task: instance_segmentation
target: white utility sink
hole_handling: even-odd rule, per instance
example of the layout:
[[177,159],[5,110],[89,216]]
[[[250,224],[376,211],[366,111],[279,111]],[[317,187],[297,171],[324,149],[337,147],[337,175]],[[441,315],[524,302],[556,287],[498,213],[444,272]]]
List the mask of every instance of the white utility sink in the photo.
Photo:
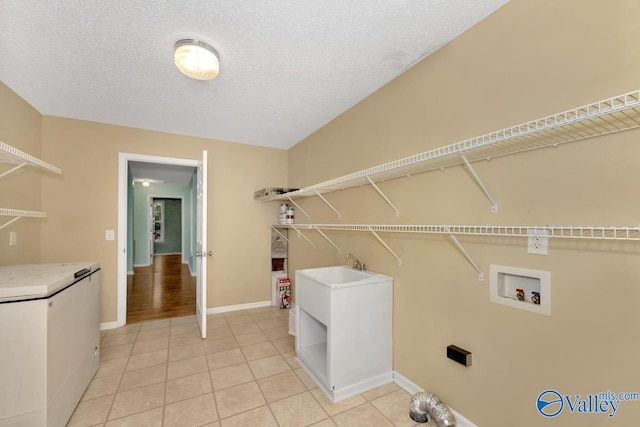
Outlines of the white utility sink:
[[343,266],[334,266],[328,267],[302,270],[295,271],[297,274],[314,281],[322,285],[331,287],[364,285],[381,281],[390,280],[394,280],[389,276],[370,271],[362,271]]
[[299,311],[296,320],[296,345],[297,361],[316,382],[331,401],[336,402],[393,381],[392,337],[393,277],[374,272],[356,270],[343,266],[296,270],[295,294]]

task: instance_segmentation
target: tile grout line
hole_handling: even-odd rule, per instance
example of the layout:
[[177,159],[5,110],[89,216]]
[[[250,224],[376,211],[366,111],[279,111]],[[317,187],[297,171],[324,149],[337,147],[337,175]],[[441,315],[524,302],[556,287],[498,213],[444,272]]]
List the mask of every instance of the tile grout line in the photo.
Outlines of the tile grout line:
[[105,425],[109,422],[110,416],[112,411],[121,385],[125,375],[127,371],[127,367],[129,366],[130,359],[133,354],[138,337],[138,334],[140,330],[139,326],[136,331],[136,335],[132,345],[131,349],[128,354],[127,361],[124,367],[124,369],[120,376],[120,380],[118,381],[118,385],[116,388],[112,401],[112,403],[107,414],[107,417],[105,421]]
[[[113,406],[115,402],[121,386],[124,377],[127,372],[133,372],[137,370],[128,371],[127,368],[129,365],[130,360],[133,355],[133,352],[138,342],[138,337],[141,330],[141,326],[137,326],[135,334],[136,336],[132,344],[132,347],[127,357],[127,362],[125,365],[124,370],[120,375],[120,379],[117,386],[115,391],[113,397],[109,410],[107,413],[107,417],[104,425],[112,421],[114,421],[144,412],[144,411],[125,415],[125,416],[115,418],[112,420],[110,419],[111,411],[113,410]],[[130,390],[134,390],[134,388]]]
[[[209,379],[209,382],[211,386],[211,392],[216,412],[216,422],[221,425],[221,419],[220,412],[217,400],[215,394],[215,390],[212,378],[211,377],[211,366],[209,365],[209,361],[207,357],[206,358],[207,350],[204,341],[207,341],[202,339],[202,346],[205,357],[205,362],[207,365],[207,375]],[[209,328],[207,324],[207,332]]]
[[167,359],[165,369],[165,373],[163,385],[163,397],[161,415],[160,422],[161,420],[161,426],[164,426],[165,422],[166,408],[167,403],[166,402],[167,394],[169,363],[169,357],[171,346],[171,322],[169,322],[169,336],[167,346]]
[[[266,406],[273,419],[278,427],[282,427],[272,408],[271,404],[275,402],[270,402],[265,398],[264,393],[257,379],[255,379],[257,386],[261,393]],[[273,341],[265,332],[261,327],[261,333],[263,333],[267,338],[269,343],[273,345]],[[285,362],[291,371],[295,374],[290,364],[285,360]],[[282,358],[282,355],[276,347],[278,353]],[[258,323],[257,322],[254,318],[254,322]],[[255,377],[252,370],[252,375]],[[277,373],[273,375],[278,375]],[[287,399],[284,398],[280,400]],[[306,385],[305,388],[306,390]]]
[[[292,339],[288,333],[283,335],[280,333],[268,334],[268,331],[281,328],[285,331],[288,326],[282,317],[272,312],[267,311],[253,314],[258,314],[257,318],[249,313],[250,322],[238,323],[234,325],[239,325],[253,323],[259,326],[259,332],[267,339],[261,343],[268,344],[276,349],[276,355],[260,357],[255,360],[271,357],[277,355],[283,360],[287,367],[286,372],[291,372],[299,382],[300,380],[304,387],[304,391],[296,393],[291,396],[284,397],[273,402],[268,402],[263,389],[260,385],[259,381],[251,367],[242,347],[261,344],[259,343],[241,345],[237,338],[238,336],[231,328],[226,317],[221,317],[224,321],[223,327],[229,328],[230,334],[216,339],[232,338],[236,348],[240,350],[243,361],[229,366],[237,365],[241,363],[247,364],[252,380],[243,382],[242,384],[255,383],[258,389],[264,404],[251,409],[242,411],[224,418],[220,417],[220,410],[211,374],[213,370],[208,355],[216,353],[219,351],[207,352],[206,340],[199,340],[201,355],[197,356],[181,358],[176,361],[180,361],[204,357],[206,365],[209,386],[210,386],[217,416],[216,420],[221,425],[222,421],[229,419],[250,411],[266,406],[269,414],[278,426],[281,426],[272,407],[272,404],[296,396],[309,393],[320,408],[325,416],[324,420],[328,420],[334,425],[334,417],[340,415],[369,403],[374,407],[376,413],[393,425],[392,411],[388,417],[384,412],[374,405],[375,401],[383,398],[398,390],[389,390],[378,396],[374,399],[368,398],[360,394],[364,401],[359,404],[342,410],[332,415],[326,410],[319,400],[323,395],[317,396],[312,393],[318,387],[308,388],[312,386],[301,379],[296,371],[300,368],[294,368],[285,354],[291,353],[290,344],[287,343],[286,339]],[[165,424],[165,419],[167,403],[167,390],[170,359],[171,350],[177,348],[189,346],[193,344],[183,344],[171,348],[171,338],[176,336],[185,335],[192,332],[185,327],[186,331],[175,335],[171,335],[171,327],[182,327],[192,322],[185,322],[181,321],[175,325],[169,323],[168,330],[169,338],[167,346],[167,354],[164,369],[163,391],[161,422]],[[109,416],[113,410],[117,395],[124,379],[124,375],[128,372],[134,372],[126,370],[129,365],[134,349],[143,330],[140,326],[135,330],[135,338],[128,355],[124,370],[121,374],[107,413],[107,418],[104,422],[109,422]],[[270,328],[262,329],[260,325],[273,320],[277,320],[280,324]],[[128,414],[117,419],[124,418],[141,413],[141,411],[134,414]],[[283,373],[276,373],[260,379],[273,377]],[[179,402],[185,401],[194,397],[182,399]],[[281,344],[277,346],[275,344],[278,340]],[[228,389],[235,386],[226,387],[222,390]],[[235,328],[241,332],[243,328]],[[210,328],[211,331],[216,328]],[[295,347],[293,351],[295,354]]]

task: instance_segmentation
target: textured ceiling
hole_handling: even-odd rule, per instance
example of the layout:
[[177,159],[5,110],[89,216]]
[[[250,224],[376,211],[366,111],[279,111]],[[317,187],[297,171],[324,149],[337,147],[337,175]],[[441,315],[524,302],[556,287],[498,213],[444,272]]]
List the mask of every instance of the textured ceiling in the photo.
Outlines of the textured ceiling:
[[[28,0],[0,0],[0,79],[44,115],[59,116],[270,147],[289,148],[503,5],[508,0],[332,0],[318,1],[192,0],[188,1],[142,0],[78,0],[56,1]],[[179,73],[173,64],[173,46],[177,39],[195,37],[209,42],[221,55],[221,72],[217,79],[207,82],[191,80]]]

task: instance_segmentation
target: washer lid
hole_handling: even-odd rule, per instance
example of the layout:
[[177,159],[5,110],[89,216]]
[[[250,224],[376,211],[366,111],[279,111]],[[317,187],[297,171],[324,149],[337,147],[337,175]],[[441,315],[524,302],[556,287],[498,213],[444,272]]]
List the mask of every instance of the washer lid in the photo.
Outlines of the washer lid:
[[8,265],[10,266],[0,266],[0,301],[11,301],[36,298],[49,296],[64,287],[72,283],[76,280],[75,274],[85,269],[92,271],[99,269],[99,263],[95,262],[82,262],[80,263],[38,264]]

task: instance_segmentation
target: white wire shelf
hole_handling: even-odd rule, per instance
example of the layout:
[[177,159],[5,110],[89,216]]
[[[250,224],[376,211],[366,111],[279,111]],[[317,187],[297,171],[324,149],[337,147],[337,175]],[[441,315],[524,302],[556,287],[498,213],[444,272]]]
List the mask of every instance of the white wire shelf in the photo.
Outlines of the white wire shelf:
[[275,228],[290,228],[299,229],[341,231],[355,231],[396,233],[442,234],[515,237],[527,237],[531,235],[541,235],[551,238],[608,240],[619,240],[640,241],[640,227],[592,226],[519,226],[465,225],[397,225],[363,224],[302,224],[286,225],[276,224]]
[[4,224],[0,225],[0,230],[4,228],[14,222],[23,217],[42,218],[46,218],[46,213],[42,212],[12,209],[0,208],[0,216],[9,216],[13,218]]
[[[507,128],[369,168],[284,194],[266,196],[259,199],[263,201],[290,200],[296,198],[312,196],[337,190],[350,188],[459,165],[467,165],[470,169],[470,163],[567,143],[633,129],[640,127],[640,89],[631,92]],[[492,205],[495,213],[497,208],[487,191],[483,188]]]
[[315,247],[314,243],[300,231],[303,230],[314,230],[319,232],[321,236],[340,252],[340,248],[321,230],[334,231],[369,232],[395,257],[399,265],[401,265],[401,259],[378,233],[405,233],[446,235],[478,274],[478,278],[481,282],[485,278],[481,269],[457,238],[458,235],[486,236],[515,237],[544,236],[551,238],[570,239],[584,239],[630,241],[640,241],[640,227],[594,226],[518,226],[466,225],[391,225],[369,224],[302,224],[284,225],[278,224],[271,227],[277,231],[278,228],[289,228],[294,230],[310,244]]
[[0,178],[24,166],[29,165],[38,167],[58,174],[62,173],[61,169],[41,160],[22,151],[5,143],[0,141],[0,163],[18,164],[17,166],[1,174],[0,173]]

